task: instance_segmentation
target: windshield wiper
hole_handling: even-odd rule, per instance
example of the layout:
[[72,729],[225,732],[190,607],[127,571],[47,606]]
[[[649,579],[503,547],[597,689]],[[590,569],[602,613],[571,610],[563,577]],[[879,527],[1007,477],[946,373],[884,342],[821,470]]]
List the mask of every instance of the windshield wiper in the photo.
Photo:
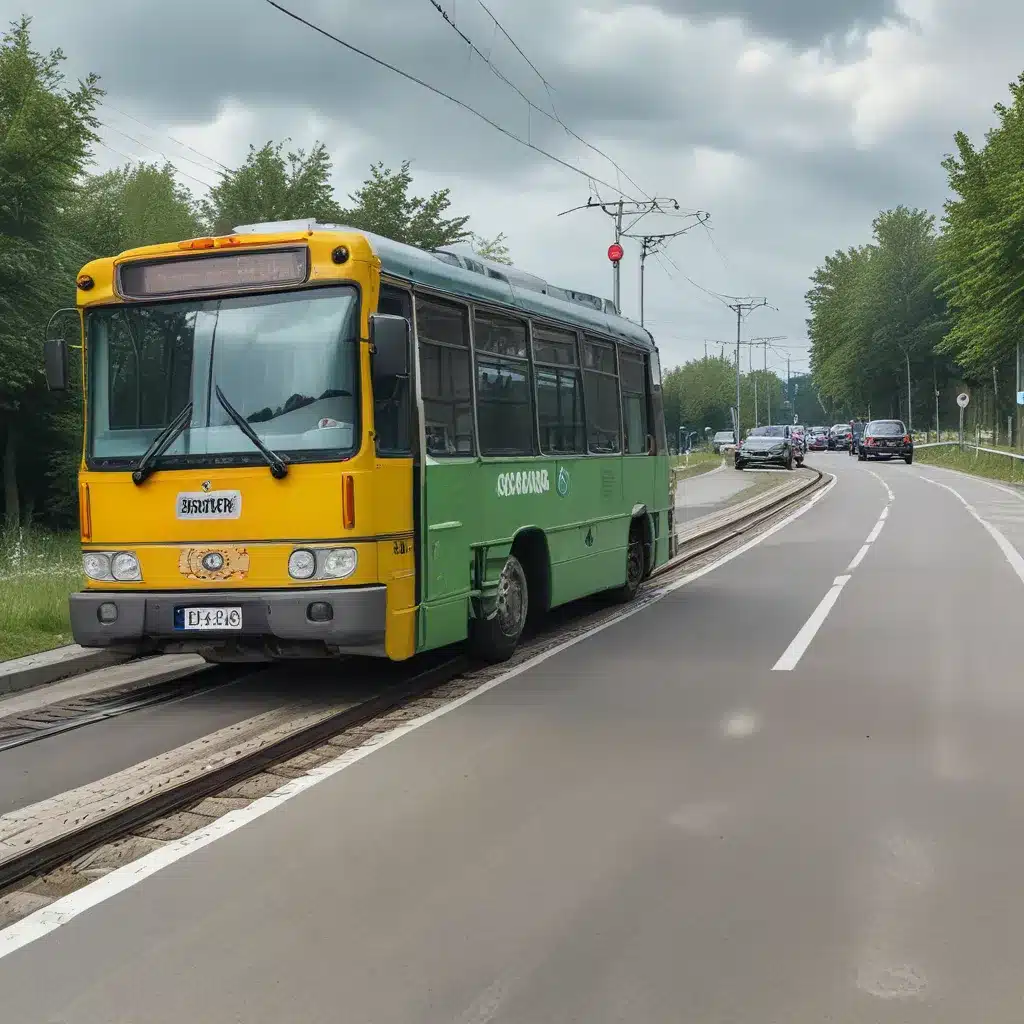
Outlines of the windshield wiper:
[[149,447],[140,458],[138,463],[132,473],[133,484],[141,485],[155,468],[155,462],[184,430],[190,421],[193,408],[193,402],[189,401],[169,424],[159,432]]
[[256,447],[269,465],[272,475],[276,479],[283,479],[288,474],[288,466],[282,457],[265,445],[251,426],[227,399],[219,385],[215,385],[215,394],[221,405],[241,431]]

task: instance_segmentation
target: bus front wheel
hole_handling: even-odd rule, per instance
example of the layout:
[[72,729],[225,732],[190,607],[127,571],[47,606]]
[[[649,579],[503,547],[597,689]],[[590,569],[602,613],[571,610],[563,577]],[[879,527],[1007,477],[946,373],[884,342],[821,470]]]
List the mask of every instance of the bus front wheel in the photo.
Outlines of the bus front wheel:
[[510,554],[501,572],[493,616],[486,619],[477,618],[471,621],[470,646],[473,654],[485,661],[495,663],[507,660],[513,653],[525,626],[529,607],[527,577],[522,565],[515,555]]
[[612,599],[620,603],[626,603],[632,600],[637,594],[645,573],[644,541],[643,529],[639,521],[634,520],[631,526],[626,552],[626,579],[624,584],[611,592]]

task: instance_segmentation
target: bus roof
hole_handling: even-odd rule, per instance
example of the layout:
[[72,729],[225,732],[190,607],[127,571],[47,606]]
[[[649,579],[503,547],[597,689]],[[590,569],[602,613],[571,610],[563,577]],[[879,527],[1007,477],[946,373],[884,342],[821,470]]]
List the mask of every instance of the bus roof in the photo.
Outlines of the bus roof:
[[233,228],[236,234],[267,234],[291,231],[340,232],[363,235],[382,264],[382,272],[392,277],[468,298],[515,308],[524,313],[570,323],[585,330],[589,329],[649,350],[654,348],[653,338],[646,329],[615,312],[610,300],[550,285],[543,279],[514,267],[484,259],[458,245],[431,252],[368,232],[341,225],[319,223],[310,219],[243,225]]

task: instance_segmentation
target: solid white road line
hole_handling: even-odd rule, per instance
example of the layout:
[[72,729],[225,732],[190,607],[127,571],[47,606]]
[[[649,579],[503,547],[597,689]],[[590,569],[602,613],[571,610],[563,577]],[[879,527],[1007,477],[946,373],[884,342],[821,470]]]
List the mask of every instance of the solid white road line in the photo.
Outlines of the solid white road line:
[[525,661],[448,704],[391,730],[373,737],[364,744],[313,770],[243,808],[232,811],[208,825],[104,876],[0,931],[0,959],[60,928],[82,913],[139,883],[153,874],[233,832],[369,755],[590,637],[638,613],[673,592],[726,564],[775,534],[803,515],[830,493],[836,482],[834,474],[828,484],[805,504],[759,535],[705,567],[655,590],[632,607],[570,639]]
[[894,495],[888,483],[880,474],[873,470],[867,469],[866,471],[873,476],[882,484],[886,491],[890,502],[894,501]]
[[922,475],[921,479],[935,486],[943,488],[956,496],[976,521],[982,525],[995,541],[1008,562],[1020,579],[1024,583],[1024,559],[1014,546],[1010,543],[1003,533],[979,515],[975,508],[957,491],[948,485]]
[[797,665],[836,602],[842,589],[852,576],[844,575],[836,578],[833,585],[822,599],[786,650],[773,667],[773,671],[790,671]]

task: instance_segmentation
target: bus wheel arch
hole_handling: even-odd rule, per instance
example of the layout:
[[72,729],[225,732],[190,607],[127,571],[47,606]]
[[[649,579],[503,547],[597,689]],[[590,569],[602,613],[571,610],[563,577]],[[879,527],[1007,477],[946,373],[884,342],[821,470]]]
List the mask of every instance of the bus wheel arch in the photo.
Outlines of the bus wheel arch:
[[617,603],[628,603],[634,599],[642,582],[649,574],[653,557],[653,532],[650,526],[649,517],[645,511],[631,517],[625,550],[626,576],[624,583],[609,592],[609,596]]
[[655,561],[655,539],[651,516],[646,505],[640,504],[633,507],[629,536],[633,535],[635,531],[639,531],[644,554],[644,559],[642,579],[647,579],[653,570]]
[[550,557],[546,535],[539,527],[527,527],[518,531],[514,537],[511,550],[521,564],[526,574],[530,605],[529,613],[531,622],[537,617],[545,615],[551,608],[551,582]]

